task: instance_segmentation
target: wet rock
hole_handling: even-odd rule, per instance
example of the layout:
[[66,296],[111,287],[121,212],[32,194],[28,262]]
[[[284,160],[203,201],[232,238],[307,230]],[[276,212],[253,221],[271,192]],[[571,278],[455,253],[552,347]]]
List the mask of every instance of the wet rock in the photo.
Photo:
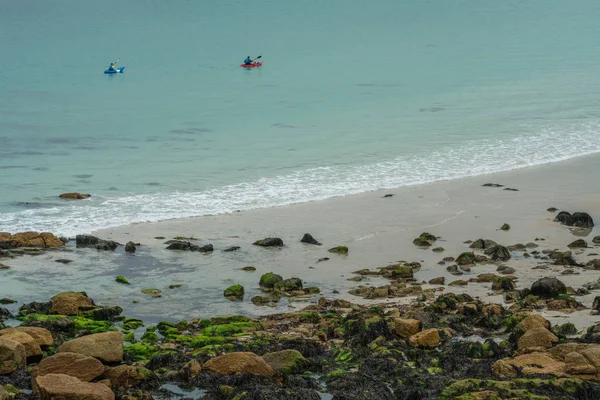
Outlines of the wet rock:
[[211,244],[209,244],[202,246],[195,245],[188,241],[174,240],[169,243],[166,249],[171,250],[188,251],[206,253],[213,252],[215,247]]
[[462,280],[457,280],[455,281],[451,282],[450,281],[449,286],[466,286],[468,285],[468,281]]
[[49,374],[62,374],[75,377],[82,381],[89,382],[104,373],[104,366],[98,359],[84,355],[75,353],[63,352],[43,359],[38,366],[38,376],[43,376]]
[[440,335],[438,329],[434,328],[430,329],[424,330],[414,335],[409,338],[409,342],[412,346],[416,347],[433,348],[437,347],[440,343]]
[[121,276],[116,276],[115,280],[116,282],[128,285],[130,285],[130,283],[125,277]]
[[574,324],[570,323],[566,323],[559,326],[556,326],[553,330],[556,335],[559,336],[574,335],[578,333],[577,329]]
[[439,253],[444,252],[446,250],[442,247],[437,247],[431,250],[434,251],[432,252]]
[[501,184],[491,183],[486,183],[481,186],[483,187],[491,187],[498,188],[503,187],[505,186]]
[[158,387],[159,383],[158,377],[151,371],[143,366],[119,365],[120,366],[105,368],[104,377],[109,380],[113,388],[120,388],[135,387],[140,385],[145,382],[147,386],[154,387]]
[[414,319],[395,318],[394,323],[394,332],[403,339],[407,339],[416,334],[421,330],[422,326],[421,321]]
[[238,250],[242,247],[238,246],[232,246],[223,250],[225,252],[233,252]]
[[459,270],[457,265],[447,266],[446,270],[453,275],[462,275],[463,273],[463,272]]
[[559,222],[564,225],[585,228],[594,228],[594,223],[592,218],[589,214],[582,212],[576,212],[572,215],[565,211],[561,211],[563,212],[558,213],[555,219],[556,222]]
[[390,198],[394,196],[394,194],[386,194],[382,197],[385,198]]
[[26,365],[26,356],[25,347],[21,343],[0,337],[0,375],[9,374]]
[[284,245],[282,239],[278,238],[266,238],[262,240],[258,240],[252,244],[263,247],[283,247]]
[[94,306],[93,301],[83,293],[71,292],[64,292],[52,297],[50,312],[55,314],[66,315],[79,315],[82,311],[86,311]]
[[445,283],[445,277],[437,277],[439,278],[434,278],[429,281],[429,284],[436,285],[444,285]]
[[[63,247],[64,243],[60,239],[50,232],[44,232],[40,233],[38,232],[30,231],[28,232],[23,232],[12,235],[10,233],[0,232],[0,249],[31,248],[54,248]],[[6,255],[10,257],[10,254]]]
[[84,336],[64,343],[57,349],[57,353],[65,352],[69,352],[81,354],[96,358],[105,363],[112,363],[121,362],[123,358],[123,349],[122,334],[119,332],[107,332]]
[[73,262],[73,260],[65,259],[59,259],[55,260],[55,262],[63,264],[69,264]]
[[100,250],[114,251],[119,245],[118,243],[113,241],[100,239],[94,236],[88,235],[76,235],[76,248],[94,248]]
[[576,352],[570,352],[565,357],[565,372],[569,374],[578,375],[595,375],[597,372],[596,368],[581,354]]
[[193,378],[196,377],[201,370],[201,365],[199,361],[194,358],[187,363],[178,371],[178,375],[185,381],[188,381]]
[[244,296],[244,289],[242,285],[236,284],[224,290],[224,296],[230,299],[237,300],[241,300]]
[[59,198],[66,199],[73,199],[75,200],[86,199],[92,196],[90,194],[86,194],[75,192],[70,192],[68,193],[64,193],[59,195]]
[[588,247],[587,242],[583,239],[579,239],[567,245],[570,248],[586,248]]
[[484,250],[490,248],[491,248],[497,245],[497,243],[492,240],[486,239],[482,239],[480,238],[471,243],[470,248],[475,249],[479,249]]
[[592,310],[596,311],[600,311],[600,296],[596,296],[593,301]]
[[331,248],[328,250],[330,253],[341,254],[348,254],[348,247],[344,246],[339,246]]
[[326,261],[330,260],[329,259],[328,257],[325,257],[318,259],[317,262],[318,263]]
[[456,263],[459,265],[470,265],[475,263],[476,257],[475,259],[475,254],[471,252],[467,252],[460,254],[456,259]]
[[499,266],[497,269],[498,272],[505,275],[509,275],[512,274],[516,272],[514,268],[506,266]]
[[116,395],[106,385],[99,383],[93,383],[83,382],[76,378],[71,376],[60,374],[48,374],[36,378],[36,383],[39,390],[40,400],[55,400],[59,399],[78,400],[114,400]]
[[528,354],[520,355],[512,359],[504,359],[496,361],[492,367],[493,370],[497,375],[505,377],[516,377],[519,372],[524,375],[541,375],[545,374],[552,375],[562,375],[565,364],[552,358],[552,357],[546,354],[538,352],[534,352]]
[[296,290],[301,290],[303,289],[303,285],[302,281],[298,278],[292,278],[288,279],[282,280],[274,284],[274,289],[283,292],[288,292]]
[[428,247],[432,245],[437,239],[437,237],[429,233],[425,232],[423,232],[418,238],[413,239],[413,244],[423,247]]
[[25,353],[27,358],[32,357],[38,357],[42,355],[42,351],[39,345],[35,339],[29,335],[22,331],[14,330],[8,330],[1,332],[0,338],[17,342],[23,345],[25,349]]
[[131,241],[130,241],[126,243],[125,248],[125,252],[130,253],[135,253],[137,249],[135,243]]
[[575,266],[579,265],[577,263],[572,256],[572,252],[569,251],[565,252],[553,251],[547,256],[552,260],[554,260],[554,265],[568,265]]
[[491,256],[492,260],[497,261],[507,261],[511,258],[511,254],[507,248],[503,246],[499,245],[497,245],[487,249],[486,249],[484,254]]
[[559,339],[551,332],[548,329],[541,327],[529,329],[519,338],[518,343],[518,349],[539,348],[551,348],[554,343],[558,343]]
[[268,272],[270,273],[263,274],[260,279],[259,284],[261,288],[269,289],[273,289],[274,285],[284,279],[279,275],[272,273],[274,272]]
[[260,357],[253,353],[249,352],[234,352],[213,358],[206,362],[202,367],[202,371],[211,371],[220,375],[227,375],[242,374],[246,373],[256,375],[272,376],[274,372],[272,368]]
[[267,305],[270,306],[274,306],[280,301],[281,295],[277,292],[272,292],[265,296],[255,296],[251,298],[251,301],[254,305],[259,306],[263,306]]
[[17,301],[13,299],[5,297],[5,298],[0,299],[0,304],[2,304],[4,305],[17,303]]
[[154,298],[158,298],[162,297],[162,293],[159,289],[153,288],[146,288],[141,290],[141,293],[144,294],[148,295]]
[[256,271],[256,267],[252,266],[247,266],[240,269],[244,271],[251,272]]
[[538,297],[546,299],[551,299],[556,297],[567,292],[566,286],[559,280],[555,278],[542,278],[534,283],[531,288],[531,294]]
[[493,280],[492,286],[492,290],[497,291],[510,291],[515,290],[514,280],[508,277],[498,277]]
[[500,227],[501,230],[506,231],[510,230],[510,228],[511,228],[509,224],[505,223]]
[[268,353],[263,356],[264,361],[275,371],[281,371],[288,374],[294,374],[303,372],[308,366],[308,360],[305,359],[299,351],[291,349]]
[[546,210],[549,212],[554,213],[559,210],[557,209],[559,208],[554,207],[551,207]]
[[311,234],[307,233],[302,237],[301,242],[304,243],[316,245],[321,245],[321,243],[316,240]]
[[[357,373],[345,373],[335,377],[327,383],[327,389],[329,393],[334,395],[333,399],[348,400],[393,400],[395,398],[387,384],[374,379],[370,376]],[[424,397],[404,397],[407,399],[418,399]]]

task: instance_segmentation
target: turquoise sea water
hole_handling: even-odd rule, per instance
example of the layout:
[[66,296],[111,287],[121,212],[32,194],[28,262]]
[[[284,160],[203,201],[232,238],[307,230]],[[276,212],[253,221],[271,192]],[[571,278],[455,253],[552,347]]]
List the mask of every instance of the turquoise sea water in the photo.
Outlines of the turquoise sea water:
[[[68,235],[116,225],[295,203],[372,190],[481,174],[560,160],[600,151],[599,2],[590,0],[483,1],[479,0],[379,1],[340,0],[285,2],[272,0],[83,2],[29,0],[0,3],[0,47],[5,56],[0,79],[0,231],[47,230]],[[92,193],[92,199],[78,202],[58,201],[57,194],[68,191]],[[261,69],[245,70],[238,66],[247,55],[264,55]],[[101,72],[118,57],[127,72],[108,77]]]

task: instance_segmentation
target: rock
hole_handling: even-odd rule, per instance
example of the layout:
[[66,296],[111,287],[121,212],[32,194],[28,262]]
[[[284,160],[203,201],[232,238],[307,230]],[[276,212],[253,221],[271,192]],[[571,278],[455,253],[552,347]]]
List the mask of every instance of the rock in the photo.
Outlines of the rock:
[[185,381],[188,381],[193,378],[196,377],[201,370],[201,365],[198,360],[192,359],[183,366],[178,372],[179,376]]
[[17,301],[13,299],[4,297],[6,298],[4,298],[0,299],[0,304],[2,304],[4,305],[17,303]]
[[578,265],[572,256],[572,252],[569,251],[565,252],[554,251],[550,253],[548,257],[553,260],[554,260],[554,265],[567,265],[576,266]]
[[324,257],[319,259],[318,258],[317,263],[327,261],[329,260],[329,257]]
[[64,292],[52,297],[50,312],[55,314],[66,315],[77,315],[81,313],[81,311],[87,310],[93,307],[94,305],[92,300],[84,294],[75,292]]
[[549,212],[553,213],[559,210],[555,207],[551,207],[546,210]]
[[525,332],[519,339],[517,344],[518,349],[539,348],[537,347],[547,348],[551,348],[554,343],[558,343],[559,339],[551,332],[545,328],[537,327],[538,328],[533,328]]
[[464,286],[468,285],[468,281],[462,280],[457,280],[455,281],[451,282],[450,281],[449,286]]
[[594,375],[598,372],[596,368],[592,365],[589,362],[582,354],[575,352],[570,352],[565,357],[565,372],[569,374],[578,375]]
[[266,238],[262,240],[258,240],[252,244],[263,247],[283,247],[284,245],[282,239],[278,238]]
[[307,233],[302,237],[301,242],[304,243],[316,245],[320,245],[322,244],[315,239],[314,240],[313,236]]
[[566,287],[563,282],[555,278],[542,278],[534,283],[531,288],[531,294],[539,297],[545,299],[552,299],[562,294],[565,294],[567,291]]
[[0,332],[1,338],[11,340],[22,344],[25,349],[26,357],[37,357],[42,355],[42,351],[40,346],[34,338],[26,333],[15,329],[7,329]]
[[414,335],[409,338],[409,342],[412,346],[417,347],[433,348],[437,347],[440,343],[440,337],[438,329],[432,328],[433,329],[428,329],[420,332]]
[[93,383],[83,382],[74,377],[62,374],[49,374],[36,377],[36,384],[39,390],[40,400],[114,400],[115,396],[111,389],[100,383]]
[[193,247],[189,250],[203,253],[209,253],[214,251],[214,246],[211,244],[207,244],[203,246],[191,246]]
[[516,271],[514,268],[505,266],[499,266],[497,270],[498,272],[505,275],[509,275],[515,273]]
[[224,296],[228,298],[236,300],[241,299],[244,297],[244,289],[242,285],[236,284],[224,290]]
[[253,353],[249,352],[235,352],[216,357],[209,360],[202,366],[202,370],[207,371],[211,371],[220,375],[226,375],[243,374],[247,373],[257,375],[272,376],[274,372],[272,368],[260,357]]
[[158,298],[162,297],[162,293],[159,289],[153,288],[144,288],[146,289],[142,289],[141,292],[143,294],[149,295],[154,298]]
[[19,368],[26,366],[26,354],[25,347],[21,343],[8,339],[0,337],[0,375],[10,374]]
[[261,288],[263,288],[272,289],[276,283],[277,283],[283,280],[283,278],[279,275],[272,273],[274,272],[268,272],[270,273],[263,274],[260,279],[259,284]]
[[64,243],[60,239],[50,232],[44,232],[40,233],[38,232],[30,231],[28,232],[23,232],[12,235],[5,232],[0,233],[0,249],[25,248],[54,248],[63,247]]
[[600,296],[596,296],[593,301],[592,310],[596,311],[600,311]]
[[179,288],[183,286],[182,284],[171,284],[167,287],[170,289],[175,289]]
[[519,372],[524,375],[563,375],[564,363],[556,360],[546,354],[537,352],[516,356],[514,359],[504,359],[496,361],[492,366],[492,369],[497,375],[507,377],[516,377]]
[[509,224],[505,223],[501,226],[501,228],[500,229],[504,231],[507,231],[511,229],[509,228],[511,228]]
[[298,350],[289,349],[265,354],[263,357],[264,361],[275,371],[281,371],[288,374],[294,374],[301,373],[308,366],[308,362]]
[[7,328],[0,331],[0,337],[12,332],[21,332],[26,334],[30,336],[40,347],[53,345],[54,341],[51,332],[44,328],[36,327],[31,327],[22,326],[18,327],[12,328]]
[[128,285],[130,285],[130,283],[125,277],[121,276],[116,276],[115,280],[116,282]]
[[434,278],[429,281],[429,284],[436,285],[444,285],[445,283],[445,278],[443,277],[437,277],[439,278]]
[[410,319],[396,318],[394,321],[394,330],[397,335],[405,339],[407,339],[416,334],[421,330],[422,325],[421,321],[414,319]]
[[437,247],[431,250],[434,251],[432,252],[439,253],[444,252],[446,250],[442,247]]
[[106,368],[104,375],[105,378],[110,380],[111,386],[114,388],[125,388],[137,386],[144,382],[150,381],[158,381],[158,379],[153,372],[142,366],[120,365],[119,366]]
[[252,266],[247,266],[240,269],[244,271],[251,272],[256,271],[256,267]]
[[170,245],[165,249],[172,250],[189,251],[206,253],[215,251],[214,250],[213,244],[209,244],[202,246],[195,245],[188,241],[174,240],[172,241],[166,242]]
[[82,354],[96,358],[105,363],[112,363],[121,362],[123,358],[123,349],[122,334],[119,332],[107,332],[84,336],[64,343],[57,349],[57,353],[66,352],[70,352]]
[[69,264],[73,262],[73,260],[67,259],[59,259],[55,260],[55,262],[63,264]]
[[453,266],[449,266],[445,269],[453,275],[462,275],[463,273],[463,272],[458,270],[458,266],[456,265],[451,265]]
[[117,242],[104,240],[98,238],[94,236],[88,235],[76,235],[76,248],[94,248],[98,250],[105,250],[112,251],[116,249],[119,245]]
[[437,239],[437,237],[429,233],[425,232],[423,232],[419,237],[413,240],[413,244],[423,247],[428,247],[432,245]]
[[390,198],[394,196],[394,194],[386,194],[382,197],[385,198]]
[[135,253],[137,249],[135,243],[131,241],[130,241],[126,243],[125,248],[125,252],[130,253]]
[[38,376],[50,374],[62,374],[75,377],[82,381],[89,382],[104,373],[104,366],[98,359],[84,355],[75,353],[63,352],[46,358],[41,361],[38,366]]
[[511,258],[511,254],[507,248],[503,246],[499,245],[497,245],[485,250],[484,254],[491,256],[492,260],[497,261],[507,261]]
[[514,281],[508,277],[498,277],[493,280],[492,286],[492,290],[498,291],[501,290],[506,291],[510,291],[515,290],[515,288]]
[[556,222],[559,222],[564,225],[585,228],[594,228],[594,223],[592,218],[589,214],[582,212],[576,212],[572,215],[567,212],[563,211],[558,213],[555,219]]
[[233,252],[238,250],[242,247],[238,246],[232,246],[223,250],[225,252]]
[[328,250],[330,253],[343,254],[348,254],[348,247],[344,246],[339,246],[331,248]]
[[600,244],[600,236],[595,236],[592,240],[593,243],[596,244]]
[[540,315],[536,314],[531,314],[525,318],[518,324],[523,330],[525,332],[535,328],[543,328],[549,330],[551,327],[551,323]]
[[456,263],[459,265],[470,265],[475,263],[475,257],[474,253],[470,252],[466,252],[461,254],[456,258]]
[[471,243],[470,248],[475,249],[480,249],[484,250],[490,248],[491,248],[497,245],[497,243],[492,240],[486,239],[482,239],[480,238]]
[[504,186],[504,185],[493,183],[486,183],[481,186],[483,187],[490,187],[499,188]]
[[586,248],[588,247],[587,242],[583,239],[579,239],[567,245],[570,248]]
[[288,279],[282,280],[274,284],[274,289],[283,292],[288,292],[296,290],[301,290],[303,289],[303,285],[302,281],[298,278],[292,278]]
[[77,200],[82,199],[86,199],[92,196],[90,194],[86,194],[75,192],[70,192],[68,193],[64,193],[59,195],[59,198],[66,199],[73,199]]

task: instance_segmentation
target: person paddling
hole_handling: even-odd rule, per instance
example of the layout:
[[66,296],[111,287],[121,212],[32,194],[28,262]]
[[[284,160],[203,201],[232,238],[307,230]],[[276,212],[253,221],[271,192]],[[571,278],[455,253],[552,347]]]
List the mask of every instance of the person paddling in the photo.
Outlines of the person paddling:
[[244,65],[251,65],[253,61],[250,57],[251,56],[247,56],[247,57],[244,61]]
[[109,68],[107,69],[112,70],[116,71],[117,70],[116,68],[116,64],[115,62],[111,62]]

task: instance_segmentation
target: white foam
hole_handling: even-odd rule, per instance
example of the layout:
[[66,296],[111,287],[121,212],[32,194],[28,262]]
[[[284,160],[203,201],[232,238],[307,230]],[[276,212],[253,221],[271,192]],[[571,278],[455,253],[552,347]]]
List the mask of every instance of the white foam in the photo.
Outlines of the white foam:
[[285,205],[371,191],[486,174],[565,160],[573,157],[600,152],[600,139],[597,134],[599,125],[591,124],[577,125],[569,130],[548,128],[536,135],[517,137],[512,139],[472,141],[458,146],[452,146],[368,165],[325,167],[309,169],[270,178],[263,178],[256,181],[218,187],[198,192],[178,192],[123,196],[114,198],[93,195],[92,201],[80,202],[58,207],[0,214],[0,231],[14,232],[27,230],[50,231],[64,235],[69,235],[128,224],[204,215],[226,213],[234,211]]

